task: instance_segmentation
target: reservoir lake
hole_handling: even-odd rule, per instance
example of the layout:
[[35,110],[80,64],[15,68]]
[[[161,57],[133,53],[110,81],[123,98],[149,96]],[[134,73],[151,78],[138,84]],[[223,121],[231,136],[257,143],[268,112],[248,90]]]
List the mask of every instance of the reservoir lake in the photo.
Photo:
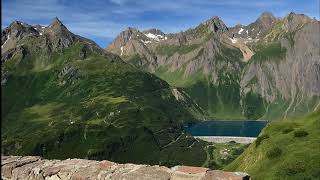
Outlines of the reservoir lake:
[[205,121],[193,124],[194,125],[185,126],[185,130],[189,133],[194,136],[225,136],[246,137],[257,137],[263,128],[267,125],[268,121],[243,120],[212,120],[210,121]]

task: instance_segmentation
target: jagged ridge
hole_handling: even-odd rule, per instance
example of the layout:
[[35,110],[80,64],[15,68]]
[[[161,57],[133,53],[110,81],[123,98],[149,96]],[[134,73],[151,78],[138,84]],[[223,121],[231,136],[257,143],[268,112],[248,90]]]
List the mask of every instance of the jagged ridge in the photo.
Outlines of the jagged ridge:
[[[118,36],[106,50],[121,55],[124,60],[143,69],[154,73],[168,82],[172,85],[184,88],[199,105],[208,112],[208,116],[212,118],[263,118],[272,119],[280,116],[297,115],[317,109],[320,103],[319,98],[320,94],[319,85],[319,72],[318,67],[320,63],[319,40],[319,21],[311,19],[305,15],[292,13],[283,18],[274,17],[271,13],[265,12],[253,23],[246,26],[240,25],[229,28],[217,17],[209,19],[195,28],[180,33],[162,34],[166,39],[155,41],[149,38],[143,40],[137,35],[133,38],[128,37],[126,42],[120,45],[116,42],[121,41],[122,36]],[[135,28],[135,34],[144,34]],[[305,53],[304,46],[308,47]],[[296,67],[290,69],[286,67]],[[118,53],[120,49],[122,53]]]

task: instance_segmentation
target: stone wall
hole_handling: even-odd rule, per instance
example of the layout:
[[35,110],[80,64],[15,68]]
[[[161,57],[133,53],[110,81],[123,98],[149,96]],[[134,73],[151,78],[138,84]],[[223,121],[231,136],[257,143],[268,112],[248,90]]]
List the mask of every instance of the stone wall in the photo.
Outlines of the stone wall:
[[121,180],[136,180],[134,179],[143,180],[249,180],[250,178],[248,174],[240,172],[226,172],[219,170],[211,170],[207,168],[186,166],[177,166],[170,168],[162,166],[139,165],[135,164],[120,164],[104,160],[105,161],[99,161],[80,159],[52,160],[47,160],[37,156],[1,156],[1,179],[7,180],[8,179],[15,179],[59,180],[61,179],[66,180],[70,179],[79,180],[96,179],[100,180],[104,179]]

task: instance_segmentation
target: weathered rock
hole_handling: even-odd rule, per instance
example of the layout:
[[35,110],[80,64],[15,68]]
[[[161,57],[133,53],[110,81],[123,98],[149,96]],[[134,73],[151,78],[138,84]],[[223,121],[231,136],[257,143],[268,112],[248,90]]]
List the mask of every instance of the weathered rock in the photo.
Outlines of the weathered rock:
[[64,180],[71,179],[75,180],[96,179],[100,180],[104,179],[123,180],[121,179],[132,180],[179,180],[240,180],[242,179],[246,180],[251,178],[248,174],[240,172],[226,172],[218,170],[211,170],[207,168],[200,167],[180,166],[169,168],[162,166],[157,166],[130,164],[119,164],[108,161],[97,161],[81,159],[53,160],[46,160],[36,156],[27,156],[23,157],[19,156],[1,156],[1,179],[17,179],[58,180],[62,179]]
[[[286,48],[287,52],[285,58],[277,61],[270,59],[270,61],[266,61],[259,63],[253,63],[249,64],[247,69],[244,72],[241,81],[241,86],[245,93],[252,91],[261,95],[271,103],[279,97],[282,97],[287,100],[291,99],[295,101],[295,97],[307,97],[320,96],[320,43],[319,38],[320,26],[320,22],[314,21],[306,24],[298,31],[294,35],[292,45],[288,40],[284,38],[280,40],[282,46]],[[253,78],[257,78],[257,82],[254,87],[246,88]]]

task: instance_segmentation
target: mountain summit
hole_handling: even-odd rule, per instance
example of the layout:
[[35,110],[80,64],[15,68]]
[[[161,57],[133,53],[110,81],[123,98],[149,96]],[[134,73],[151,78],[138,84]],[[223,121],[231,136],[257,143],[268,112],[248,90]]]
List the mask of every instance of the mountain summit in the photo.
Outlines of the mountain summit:
[[260,15],[260,17],[253,23],[258,27],[259,27],[262,32],[264,32],[266,30],[271,28],[278,20],[272,13],[268,12],[265,12]]
[[50,26],[64,26],[62,23],[58,18],[59,17],[55,17],[50,24]]

